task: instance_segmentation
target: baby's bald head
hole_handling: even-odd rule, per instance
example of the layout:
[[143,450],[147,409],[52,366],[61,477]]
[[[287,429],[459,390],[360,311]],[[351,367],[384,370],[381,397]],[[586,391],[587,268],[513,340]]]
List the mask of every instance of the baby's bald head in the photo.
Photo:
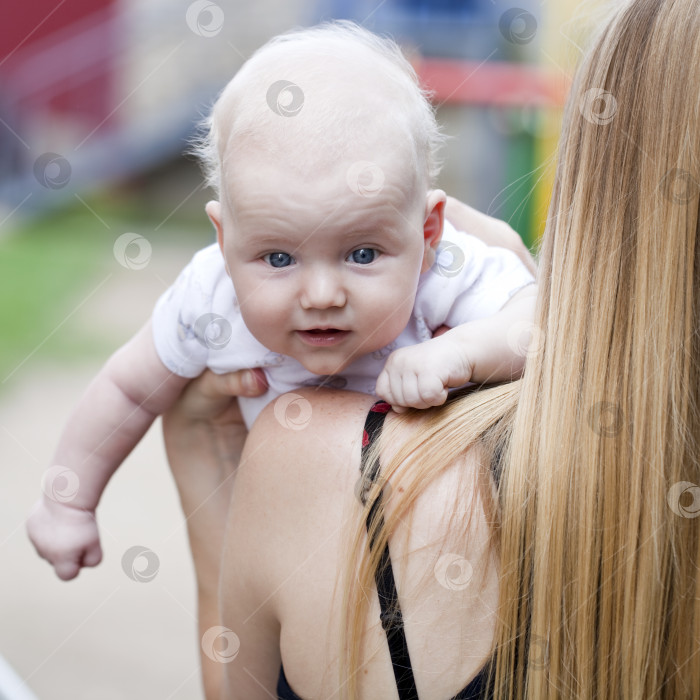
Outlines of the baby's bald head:
[[424,192],[432,183],[439,169],[437,155],[442,140],[431,105],[419,87],[414,71],[393,42],[379,37],[349,22],[338,22],[282,35],[271,40],[250,58],[222,92],[211,113],[208,132],[199,151],[205,166],[208,182],[223,196],[224,184],[236,167],[237,156],[253,152],[265,159],[283,158],[296,172],[290,174],[303,177],[305,173],[334,167],[341,163],[380,162],[391,156],[409,181]]

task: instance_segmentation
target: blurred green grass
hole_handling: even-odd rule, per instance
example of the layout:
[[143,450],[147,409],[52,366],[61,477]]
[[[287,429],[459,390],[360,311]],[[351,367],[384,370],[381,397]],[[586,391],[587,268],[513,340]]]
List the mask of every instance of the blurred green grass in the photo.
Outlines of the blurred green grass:
[[[185,230],[190,241],[206,241],[212,232],[200,209],[178,212],[178,218],[152,233],[166,215],[157,207],[148,207],[140,197],[122,196],[110,193],[91,198],[82,203],[23,222],[12,231],[0,236],[0,373],[0,388],[29,363],[48,358],[66,363],[80,361],[90,356],[103,355],[114,349],[109,340],[75,329],[68,318],[88,295],[114,268],[113,246],[118,231],[149,231],[149,240],[171,241],[183,238]],[[64,322],[72,331],[65,332]]]
[[2,331],[0,342],[0,381],[4,380],[30,353],[62,355],[86,348],[79,342],[73,347],[66,347],[65,337],[57,333],[47,339],[48,335],[70,311],[74,297],[99,275],[100,260],[107,237],[95,227],[101,226],[87,210],[84,214],[75,209],[50,215],[23,225],[0,241],[0,325]]

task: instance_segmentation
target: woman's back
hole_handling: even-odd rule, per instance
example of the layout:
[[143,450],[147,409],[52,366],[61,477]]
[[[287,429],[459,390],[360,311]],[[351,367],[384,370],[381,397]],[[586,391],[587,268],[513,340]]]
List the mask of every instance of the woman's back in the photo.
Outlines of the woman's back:
[[[338,697],[340,641],[344,636],[342,572],[347,569],[350,522],[357,523],[362,511],[358,495],[360,452],[365,416],[373,400],[368,396],[322,392],[303,392],[303,400],[310,402],[312,420],[301,430],[284,430],[285,440],[266,440],[266,434],[280,435],[279,425],[272,410],[267,410],[252,430],[250,443],[257,447],[245,453],[237,477],[228,531],[223,576],[223,624],[240,637],[240,652],[227,667],[230,698],[270,697],[261,689],[275,687],[281,662],[291,688],[303,699]],[[483,666],[491,648],[497,592],[497,563],[490,552],[490,528],[478,498],[477,477],[480,467],[472,450],[429,486],[390,539],[390,550],[413,670],[421,700],[447,700],[461,691]],[[372,588],[365,593],[370,599],[364,660],[358,673],[359,698],[390,698],[397,694],[386,637],[380,624],[378,595]],[[453,527],[471,512],[470,526]],[[385,504],[391,517],[391,494]]]

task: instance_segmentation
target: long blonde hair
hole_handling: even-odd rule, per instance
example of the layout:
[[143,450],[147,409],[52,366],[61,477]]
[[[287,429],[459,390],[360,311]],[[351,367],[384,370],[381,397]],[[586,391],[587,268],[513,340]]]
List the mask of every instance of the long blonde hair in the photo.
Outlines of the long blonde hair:
[[[480,437],[496,430],[505,440],[498,497],[500,520],[494,527],[501,572],[492,672],[496,698],[700,698],[700,518],[700,394],[700,252],[697,241],[700,194],[700,4],[695,0],[636,0],[625,4],[598,37],[580,67],[568,101],[550,212],[541,250],[538,306],[539,350],[528,359],[521,382],[453,403],[432,417],[430,430],[406,446],[386,468],[391,475],[398,460],[411,460],[410,483],[391,491],[398,517],[423,486]],[[364,562],[346,600],[360,605],[349,625],[349,674],[358,666],[361,630],[368,620],[361,593],[371,588],[374,561],[368,562],[358,537],[355,552]],[[396,521],[388,517],[384,536],[391,536]]]

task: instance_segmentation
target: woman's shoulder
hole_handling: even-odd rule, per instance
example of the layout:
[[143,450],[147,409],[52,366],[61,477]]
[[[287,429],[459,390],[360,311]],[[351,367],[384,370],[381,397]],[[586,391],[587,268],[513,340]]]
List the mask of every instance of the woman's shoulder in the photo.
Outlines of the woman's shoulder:
[[[264,462],[263,469],[267,476],[277,482],[295,488],[302,482],[312,481],[316,490],[325,483],[337,483],[335,471],[340,470],[355,477],[359,470],[364,425],[370,408],[377,399],[369,395],[355,392],[313,388],[303,388],[292,393],[284,394],[267,405],[252,427],[242,461]],[[409,417],[391,412],[387,414],[384,431],[388,438],[382,439],[380,459],[382,465],[387,464],[396,454],[401,445],[410,444],[412,438],[419,438],[436,411],[413,411]],[[465,446],[464,454],[457,455],[453,466],[462,473],[465,466],[472,467],[480,461],[480,448],[475,446]]]
[[[291,393],[285,394],[267,405],[252,427],[242,460],[243,465],[251,460],[256,463],[256,478],[264,482],[268,479],[273,480],[279,488],[288,488],[290,493],[304,489],[306,485],[312,485],[317,494],[324,485],[336,490],[341,483],[355,480],[359,476],[360,458],[363,439],[363,430],[369,409],[377,399],[372,396],[355,392],[313,388],[303,388]],[[380,460],[383,467],[391,462],[403,445],[409,445],[426,433],[426,425],[436,416],[436,410],[414,412],[408,416],[391,412],[387,413],[381,445]],[[471,472],[480,465],[482,457],[479,445],[468,445],[445,467],[456,476],[463,477],[466,470]],[[411,469],[411,464],[409,460],[400,465],[400,472]],[[306,497],[313,497],[309,491],[305,491]],[[348,477],[339,479],[339,472]]]
[[294,392],[282,395],[267,405],[251,428],[247,446],[243,459],[247,457],[258,460],[265,457],[268,464],[267,468],[276,472],[275,476],[285,481],[295,478],[301,470],[308,473],[327,468],[338,462],[345,464],[350,457],[355,457],[359,467],[362,428],[367,412],[376,399],[369,395],[353,392],[314,388],[302,388]]
[[276,542],[284,549],[280,533],[294,530],[295,538],[284,551],[291,557],[307,534],[312,538],[319,528],[326,528],[325,520],[332,516],[331,508],[342,508],[358,477],[362,442],[362,429],[367,412],[376,398],[359,393],[324,389],[304,388],[283,395],[266,406],[251,428],[237,473],[234,497],[239,497],[241,507],[257,526],[256,537]]
[[[353,392],[304,388],[270,403],[261,414],[251,430],[239,470],[237,491],[246,491],[244,507],[252,509],[250,516],[259,522],[268,537],[280,543],[280,533],[288,529],[295,537],[280,556],[290,555],[305,538],[314,541],[322,531],[338,525],[339,513],[359,512],[360,465],[366,417],[376,397]],[[379,454],[382,480],[389,480],[386,505],[389,515],[399,494],[391,495],[394,487],[402,492],[418,479],[420,483],[410,509],[414,530],[439,547],[465,534],[456,534],[453,522],[467,511],[483,511],[479,482],[489,470],[480,444],[466,445],[459,451],[442,451],[443,458],[440,464],[433,463],[433,474],[424,469],[430,457],[417,451],[418,458],[405,453],[430,433],[430,426],[445,408],[408,414],[386,413]]]

